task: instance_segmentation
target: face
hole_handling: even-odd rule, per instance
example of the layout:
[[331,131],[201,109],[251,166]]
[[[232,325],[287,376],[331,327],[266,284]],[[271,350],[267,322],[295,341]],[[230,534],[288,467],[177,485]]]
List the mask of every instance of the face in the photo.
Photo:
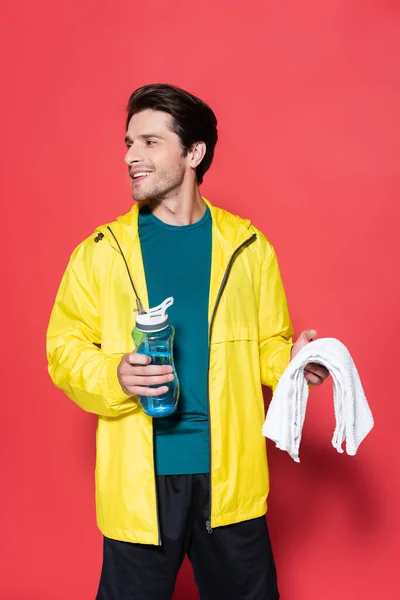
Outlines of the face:
[[183,155],[183,151],[180,139],[172,130],[172,116],[160,111],[146,110],[132,116],[128,126],[125,140],[127,147],[125,161],[128,167],[132,183],[132,196],[137,201],[162,200],[177,194],[185,178],[186,173],[190,170],[188,157]]

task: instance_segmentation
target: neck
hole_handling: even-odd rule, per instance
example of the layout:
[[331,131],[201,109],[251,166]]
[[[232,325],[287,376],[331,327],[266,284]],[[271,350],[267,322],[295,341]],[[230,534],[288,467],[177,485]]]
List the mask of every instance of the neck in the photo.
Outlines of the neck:
[[185,191],[181,189],[176,195],[166,198],[161,201],[153,201],[149,203],[150,208],[153,214],[159,219],[165,223],[170,225],[183,226],[193,224],[199,221],[204,215],[206,206],[199,189],[196,184],[193,189]]

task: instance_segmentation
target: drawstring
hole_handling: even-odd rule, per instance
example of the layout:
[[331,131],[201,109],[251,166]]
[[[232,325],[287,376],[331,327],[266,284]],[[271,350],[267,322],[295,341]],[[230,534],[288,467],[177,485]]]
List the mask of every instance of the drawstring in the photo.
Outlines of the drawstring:
[[119,243],[110,226],[107,226],[108,231],[109,230],[113,237],[118,247],[120,253],[124,261],[130,281],[131,284],[136,297],[136,301],[138,313],[140,314],[144,314],[145,312],[141,301],[137,292],[130,272],[129,267],[123,252]]

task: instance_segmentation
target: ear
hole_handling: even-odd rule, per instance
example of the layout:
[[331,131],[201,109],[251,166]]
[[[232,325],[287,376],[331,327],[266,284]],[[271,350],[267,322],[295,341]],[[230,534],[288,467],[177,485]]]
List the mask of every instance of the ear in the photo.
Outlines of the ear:
[[205,155],[206,151],[206,144],[203,142],[196,142],[192,147],[189,153],[189,163],[191,167],[195,169],[199,165],[203,159]]

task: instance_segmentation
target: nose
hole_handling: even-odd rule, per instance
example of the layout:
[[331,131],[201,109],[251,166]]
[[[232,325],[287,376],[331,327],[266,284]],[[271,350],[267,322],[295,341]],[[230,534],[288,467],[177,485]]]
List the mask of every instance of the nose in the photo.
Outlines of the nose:
[[132,144],[128,149],[125,155],[124,162],[129,166],[135,163],[141,162],[142,158],[138,152],[138,148],[133,145],[135,144]]

